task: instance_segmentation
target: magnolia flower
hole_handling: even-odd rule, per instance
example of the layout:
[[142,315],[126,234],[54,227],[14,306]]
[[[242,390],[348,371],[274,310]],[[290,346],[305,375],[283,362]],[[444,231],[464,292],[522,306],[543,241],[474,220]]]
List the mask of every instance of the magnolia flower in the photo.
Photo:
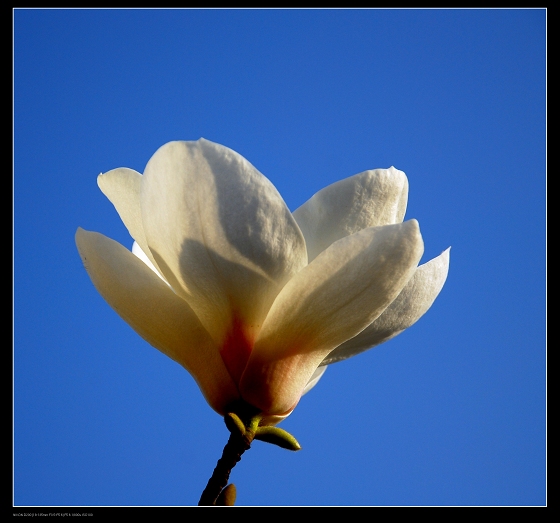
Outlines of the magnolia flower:
[[322,189],[292,214],[271,182],[238,153],[218,144],[202,139],[194,142],[176,141],[162,146],[150,159],[143,174],[122,167],[98,176],[98,186],[113,204],[135,242],[132,252],[103,235],[78,228],[76,242],[84,264],[97,290],[125,321],[148,342],[188,370],[213,409],[223,415],[234,402],[242,399],[264,414],[263,423],[273,425],[291,413],[302,395],[317,382],[327,365],[355,355],[388,340],[410,326],[426,312],[440,292],[448,273],[449,249],[424,265],[417,266],[423,253],[423,242],[416,219],[403,222],[409,186],[405,173],[394,168],[365,171]]

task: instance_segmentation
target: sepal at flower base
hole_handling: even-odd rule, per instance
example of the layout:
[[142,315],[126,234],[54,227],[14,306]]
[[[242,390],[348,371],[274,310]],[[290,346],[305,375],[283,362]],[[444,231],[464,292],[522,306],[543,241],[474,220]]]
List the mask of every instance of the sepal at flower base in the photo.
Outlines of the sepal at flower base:
[[224,417],[225,425],[231,433],[240,437],[247,437],[276,445],[282,448],[294,451],[301,450],[301,446],[294,436],[293,436],[285,430],[278,427],[270,426],[258,426],[262,419],[259,415],[249,419],[247,426],[235,412],[228,412]]
[[301,450],[301,447],[298,441],[289,433],[283,429],[273,426],[267,426],[263,427],[258,427],[254,439],[270,443],[289,450],[296,451]]
[[240,436],[244,436],[246,432],[246,428],[243,422],[239,416],[233,412],[228,412],[224,417],[225,424],[229,431],[233,434],[237,434]]

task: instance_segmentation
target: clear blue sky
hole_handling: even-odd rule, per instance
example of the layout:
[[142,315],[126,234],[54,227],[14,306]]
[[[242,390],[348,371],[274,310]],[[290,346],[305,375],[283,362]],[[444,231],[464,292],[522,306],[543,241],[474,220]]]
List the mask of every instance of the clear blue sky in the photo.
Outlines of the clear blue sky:
[[304,449],[294,453],[257,441],[232,472],[240,505],[546,505],[546,9],[404,10],[55,10],[19,9],[14,11],[14,170],[13,503],[17,506],[195,506],[229,435],[222,419],[207,405],[189,373],[141,339],[99,296],[83,267],[73,239],[77,227],[98,231],[130,247],[132,241],[114,209],[96,185],[97,174],[124,165],[142,172],[150,156],[167,141],[206,138],[237,150],[273,182],[292,211],[324,186],[367,169],[393,166],[406,172],[410,186],[407,217],[419,220],[425,244],[424,262],[452,246],[449,279],[433,306],[420,321],[396,338],[358,357],[333,365],[281,426],[296,436]]

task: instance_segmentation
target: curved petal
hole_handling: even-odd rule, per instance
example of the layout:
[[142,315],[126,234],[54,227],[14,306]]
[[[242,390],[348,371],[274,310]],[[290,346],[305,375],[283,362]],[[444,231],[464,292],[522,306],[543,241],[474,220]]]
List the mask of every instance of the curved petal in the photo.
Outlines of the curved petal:
[[132,247],[131,252],[141,260],[161,279],[169,286],[169,285],[155,266],[149,258],[136,241],[134,241]]
[[225,346],[224,360],[235,380],[239,377],[251,350],[253,341],[274,299],[287,280],[307,263],[305,241],[285,203],[269,180],[239,154],[223,146],[201,139],[195,142],[171,142],[161,147],[148,162],[142,184],[141,205],[143,225],[149,247],[160,269],[175,291],[188,301],[206,329],[218,344]]
[[294,407],[312,374],[323,360],[334,348],[363,330],[395,299],[413,274],[423,251],[423,243],[416,219],[404,223],[366,229],[337,241],[287,283],[276,299],[266,319],[240,383],[240,391],[243,398],[265,412],[284,412]]
[[[325,372],[327,368],[327,365],[322,365],[315,370],[309,379],[307,384],[302,392],[302,396],[309,392],[313,388],[314,388]],[[269,425],[275,425],[290,415],[293,410],[292,408],[288,412],[281,414],[264,415],[262,420],[260,424],[264,426]]]
[[114,206],[132,238],[135,240],[143,252],[148,258],[153,266],[157,269],[157,265],[148,247],[142,223],[140,203],[140,198],[143,176],[138,172],[132,169],[126,168],[118,168],[107,172],[98,176],[97,181],[99,187],[103,193],[111,202]]
[[426,313],[433,303],[440,292],[446,280],[449,266],[449,248],[440,255],[419,267],[399,295],[372,324],[356,336],[336,348],[323,360],[322,365],[328,365],[346,359],[380,344],[394,337],[412,325]]
[[327,368],[327,365],[322,365],[315,370],[304,389],[302,393],[302,395],[303,395],[310,391],[316,385],[323,375]]
[[391,167],[387,169],[368,170],[330,185],[318,192],[309,200],[294,211],[293,215],[303,233],[306,240],[309,262],[335,241],[369,227],[398,223],[403,222],[408,196],[408,181],[404,172]]
[[226,405],[239,398],[237,390],[223,363],[216,346],[188,304],[178,296],[144,263],[120,244],[96,232],[89,232],[79,228],[76,233],[76,243],[86,269],[96,288],[114,310],[139,334],[152,345],[187,369],[197,382],[208,402],[217,412],[223,414]]

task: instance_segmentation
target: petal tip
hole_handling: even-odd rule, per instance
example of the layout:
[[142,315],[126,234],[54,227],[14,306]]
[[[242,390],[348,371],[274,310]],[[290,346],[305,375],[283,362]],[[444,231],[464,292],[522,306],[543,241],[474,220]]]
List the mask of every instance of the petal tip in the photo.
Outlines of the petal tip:
[[402,226],[405,227],[415,234],[421,238],[421,234],[420,227],[418,220],[417,220],[413,218],[402,223]]
[[442,286],[443,288],[443,283],[446,281],[449,269],[450,257],[450,252],[451,246],[450,246],[441,253],[439,257],[442,261],[445,267],[445,276],[443,280]]
[[79,247],[79,244],[83,238],[87,235],[89,231],[87,231],[84,229],[80,227],[78,227],[75,233],[75,241],[78,247]]
[[406,173],[392,165],[388,169],[384,170],[392,176],[399,176],[403,178],[404,180],[408,181],[408,179]]
[[441,254],[435,258],[433,259],[436,260],[440,260],[442,264],[444,264],[448,270],[450,255],[451,246],[441,252]]

